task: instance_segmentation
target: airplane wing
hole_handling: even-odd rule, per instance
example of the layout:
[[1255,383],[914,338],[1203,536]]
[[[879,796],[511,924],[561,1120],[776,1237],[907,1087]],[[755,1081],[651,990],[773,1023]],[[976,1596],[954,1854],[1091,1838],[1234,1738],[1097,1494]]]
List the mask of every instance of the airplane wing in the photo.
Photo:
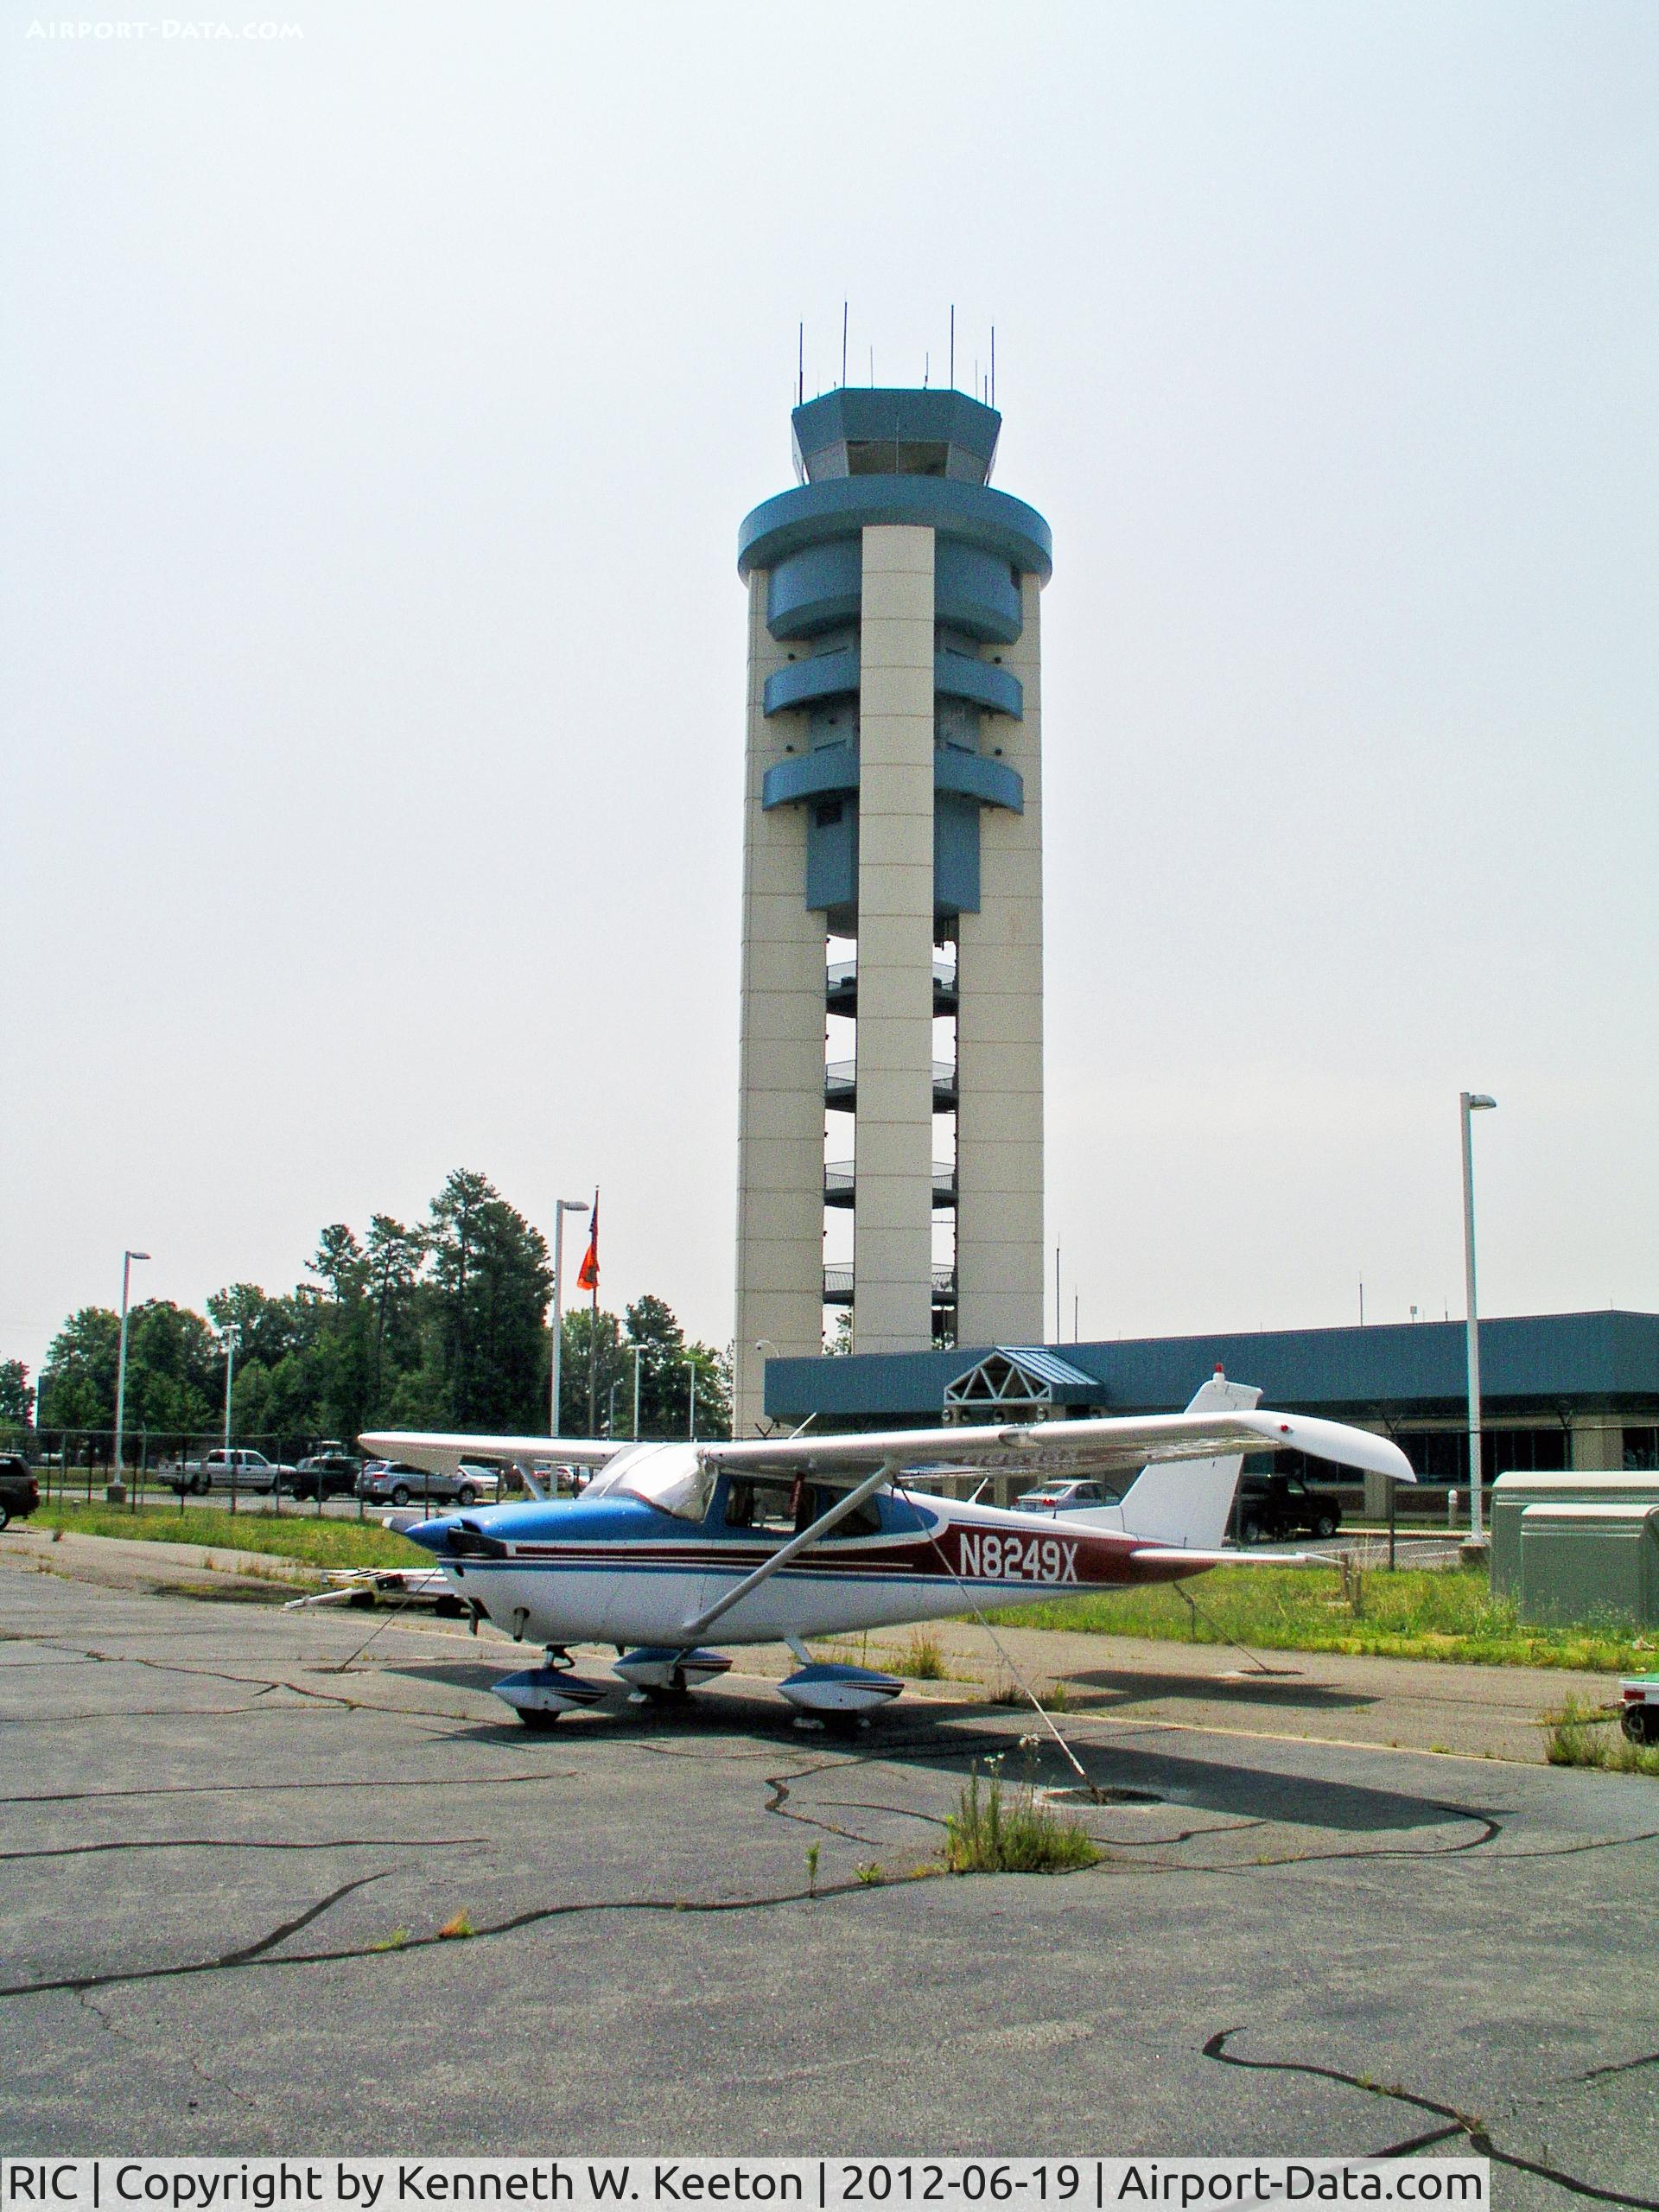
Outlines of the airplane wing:
[[602,1466],[629,1441],[543,1436],[497,1436],[456,1433],[378,1432],[360,1433],[358,1441],[372,1456],[421,1467],[433,1472],[453,1472],[462,1459],[471,1464],[499,1459],[517,1466]]
[[925,1479],[948,1474],[1010,1472],[1029,1477],[1070,1478],[1130,1471],[1154,1463],[1294,1449],[1317,1458],[1415,1483],[1415,1474],[1401,1448],[1386,1438],[1325,1419],[1257,1408],[1055,1421],[1022,1426],[958,1427],[706,1444],[698,1447],[705,1465],[757,1475],[809,1474],[823,1482],[858,1482],[887,1462],[898,1476]]

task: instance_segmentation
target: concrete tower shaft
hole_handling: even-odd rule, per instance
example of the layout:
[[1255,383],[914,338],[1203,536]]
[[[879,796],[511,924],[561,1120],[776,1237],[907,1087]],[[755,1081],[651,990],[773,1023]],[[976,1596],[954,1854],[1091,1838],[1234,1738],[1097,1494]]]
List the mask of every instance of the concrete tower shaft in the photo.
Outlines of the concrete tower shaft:
[[[1051,569],[1049,531],[1039,514],[988,486],[1001,416],[958,392],[840,390],[794,410],[798,488],[765,503],[743,523],[739,555],[750,599],[736,1338],[736,1433],[751,1433],[760,1415],[764,1357],[818,1352],[825,1300],[850,1302],[859,1351],[925,1351],[953,1318],[958,1341],[1030,1341],[1040,1336],[1043,1310],[1041,928],[1039,593]],[[823,1268],[823,1206],[852,1205],[852,1269]],[[855,1060],[824,1067],[825,1011],[856,1015]],[[853,1119],[852,1162],[825,1161],[825,1114]],[[933,1251],[935,1216],[955,1209],[954,1258],[941,1267]],[[830,935],[856,939],[856,963],[825,969]],[[935,1021],[956,1016],[955,1057],[935,1050]],[[940,1112],[957,1116],[955,1145],[933,1137]]]

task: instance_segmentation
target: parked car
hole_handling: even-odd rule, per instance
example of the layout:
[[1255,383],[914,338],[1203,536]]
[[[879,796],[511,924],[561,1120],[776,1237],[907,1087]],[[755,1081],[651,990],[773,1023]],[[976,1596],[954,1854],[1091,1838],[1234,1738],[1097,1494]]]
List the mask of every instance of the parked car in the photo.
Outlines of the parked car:
[[1031,1513],[1058,1514],[1120,1503],[1120,1492],[1111,1485],[1096,1479],[1072,1479],[1044,1483],[1014,1500],[1014,1510]]
[[454,1503],[465,1508],[481,1503],[493,1503],[499,1497],[500,1478],[495,1471],[463,1463],[455,1471],[436,1471],[396,1462],[373,1461],[365,1465],[357,1484],[357,1496],[367,1501],[402,1507],[412,1503]]
[[342,1452],[321,1452],[302,1459],[291,1478],[284,1477],[280,1486],[298,1499],[317,1499],[353,1494],[364,1464],[360,1458]]
[[1340,1502],[1332,1492],[1308,1485],[1300,1476],[1244,1473],[1240,1481],[1236,1504],[1239,1541],[1245,1544],[1305,1534],[1324,1541],[1335,1534],[1343,1519]]
[[39,1503],[38,1480],[25,1461],[19,1455],[0,1455],[0,1530],[5,1528],[14,1517],[23,1519],[34,1512]]
[[259,1451],[241,1447],[213,1449],[196,1461],[188,1460],[162,1477],[168,1485],[179,1494],[203,1494],[216,1490],[255,1493],[275,1493],[280,1485],[286,1486],[297,1476],[297,1470],[286,1463],[273,1463]]

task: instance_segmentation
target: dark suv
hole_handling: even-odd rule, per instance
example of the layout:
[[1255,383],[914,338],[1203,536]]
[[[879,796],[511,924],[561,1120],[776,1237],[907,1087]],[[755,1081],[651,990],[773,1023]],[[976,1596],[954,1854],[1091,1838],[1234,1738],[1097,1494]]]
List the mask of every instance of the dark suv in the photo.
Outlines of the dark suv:
[[320,1453],[302,1459],[292,1474],[281,1477],[278,1487],[299,1499],[315,1499],[352,1495],[363,1465],[361,1459],[345,1453]]
[[1240,1542],[1246,1545],[1263,1540],[1274,1541],[1302,1533],[1324,1541],[1335,1534],[1343,1519],[1340,1503],[1333,1493],[1309,1486],[1299,1475],[1245,1473],[1239,1483],[1236,1508],[1236,1525]]
[[21,1456],[0,1454],[0,1530],[5,1528],[13,1517],[23,1518],[33,1513],[40,1502],[37,1479]]

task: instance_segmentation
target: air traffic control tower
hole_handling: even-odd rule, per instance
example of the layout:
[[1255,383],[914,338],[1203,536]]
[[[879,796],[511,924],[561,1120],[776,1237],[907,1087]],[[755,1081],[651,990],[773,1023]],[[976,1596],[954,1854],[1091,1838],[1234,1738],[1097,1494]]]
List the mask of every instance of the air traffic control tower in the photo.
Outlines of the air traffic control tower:
[[[842,388],[793,410],[798,487],[761,504],[741,526],[739,567],[749,594],[734,1433],[752,1435],[760,1417],[763,1359],[822,1351],[825,1306],[850,1303],[857,1351],[927,1351],[938,1338],[985,1344],[1040,1341],[1044,1306],[1039,591],[1051,572],[1050,532],[1038,512],[988,485],[1001,417],[958,391]],[[851,1264],[824,1265],[826,1210],[851,1207]],[[853,1052],[827,1049],[830,1016],[852,1020]]]

